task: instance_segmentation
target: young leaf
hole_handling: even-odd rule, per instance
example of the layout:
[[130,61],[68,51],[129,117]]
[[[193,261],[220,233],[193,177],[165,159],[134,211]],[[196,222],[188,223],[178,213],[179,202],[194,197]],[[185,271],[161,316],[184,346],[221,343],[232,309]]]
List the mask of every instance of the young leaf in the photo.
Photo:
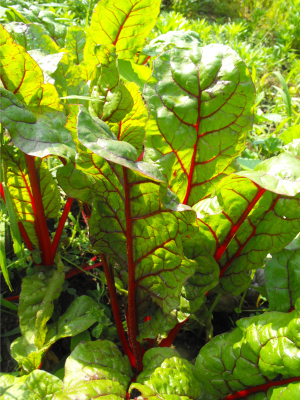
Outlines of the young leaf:
[[142,151],[144,142],[146,123],[147,123],[149,116],[138,87],[135,83],[129,83],[124,85],[131,95],[133,100],[133,105],[132,109],[120,122],[114,123],[109,122],[109,126],[119,141],[120,140],[125,141],[129,143],[136,148],[140,155]]
[[115,52],[115,46],[111,45],[98,47],[95,50],[95,54],[101,65],[96,69],[96,74],[91,83],[92,93],[91,91],[91,96],[102,100],[99,102],[92,102],[90,105],[90,109],[91,115],[99,118],[105,121],[109,121],[113,123],[121,121],[131,110],[133,106],[133,100],[131,95],[126,86],[121,83],[120,80],[117,61],[117,56]]
[[112,44],[116,46],[116,51],[121,59],[130,59],[134,57],[137,52],[142,50],[146,38],[154,26],[160,10],[160,0],[101,0],[97,5],[93,13],[90,27],[87,32],[87,40],[84,52],[84,58],[87,62],[97,64],[94,53],[94,46],[101,44]]
[[163,54],[155,60],[153,76],[145,86],[144,95],[149,106],[153,117],[157,123],[157,132],[146,137],[146,147],[145,160],[152,160],[162,167],[165,174],[168,178],[170,188],[179,196],[180,201],[186,204],[193,205],[205,197],[210,195],[235,157],[243,150],[245,143],[245,133],[251,126],[253,117],[251,109],[254,101],[254,87],[249,73],[245,65],[235,52],[223,45],[211,45],[201,48],[195,48],[191,50],[173,49]]
[[[223,399],[231,393],[243,391],[245,397],[248,390],[257,387],[257,392],[279,385],[278,380],[291,378],[291,381],[299,381],[300,377],[299,370],[300,365],[299,350],[300,343],[299,338],[299,309],[288,314],[273,312],[254,317],[241,319],[237,323],[238,327],[233,332],[217,336],[201,349],[196,361],[194,373],[196,378],[203,386],[207,400],[214,400]],[[269,396],[269,390],[272,394],[272,389],[268,390],[268,400],[274,398]],[[266,385],[262,389],[260,385]],[[275,392],[281,389],[274,389]]]

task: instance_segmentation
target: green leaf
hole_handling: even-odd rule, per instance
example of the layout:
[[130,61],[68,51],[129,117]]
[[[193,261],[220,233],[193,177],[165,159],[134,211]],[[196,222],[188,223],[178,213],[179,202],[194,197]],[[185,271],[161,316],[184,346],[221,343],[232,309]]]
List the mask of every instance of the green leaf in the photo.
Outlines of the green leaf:
[[129,83],[131,82],[135,83],[139,87],[141,91],[143,91],[145,83],[150,77],[152,73],[151,69],[143,65],[138,65],[129,60],[125,60],[119,59],[118,61],[119,73],[122,79]]
[[75,146],[72,141],[70,132],[64,128],[66,121],[65,116],[59,112],[54,112],[50,109],[44,110],[44,115],[39,113],[35,114],[16,98],[14,94],[0,87],[0,94],[1,98],[0,109],[0,120],[3,125],[10,133],[13,141],[16,146],[25,153],[43,158],[48,155],[57,155],[67,159],[76,157],[74,150]]
[[[5,158],[7,166],[7,186],[10,194],[11,200],[17,215],[17,220],[23,223],[23,225],[32,243],[38,248],[38,239],[35,227],[36,223],[36,217],[34,207],[34,202],[25,155],[20,150],[16,149],[12,146],[6,146],[2,151],[3,158]],[[39,181],[43,206],[46,219],[55,218],[60,209],[60,193],[56,183],[52,175],[47,168],[47,164],[40,159],[36,159],[35,164],[36,170],[39,177]]]
[[118,382],[112,381],[108,379],[104,380],[97,381],[81,381],[75,386],[65,391],[61,394],[56,394],[53,398],[53,400],[77,400],[80,394],[80,400],[92,400],[100,397],[104,400],[123,400],[126,395],[126,391]]
[[24,341],[22,337],[18,338],[12,343],[11,350],[12,356],[17,360],[19,364],[26,373],[28,373],[34,369],[38,368],[45,352],[51,345],[61,338],[74,336],[86,330],[97,321],[91,314],[90,311],[93,307],[97,307],[97,303],[88,296],[80,296],[74,300],[65,313],[59,317],[58,321],[47,326],[47,333],[43,347],[39,349],[33,344],[28,345],[28,343]]
[[252,108],[255,96],[254,87],[247,68],[243,62],[234,51],[223,45],[210,45],[201,48],[197,47],[191,50],[173,49],[163,54],[155,60],[153,76],[145,86],[144,95],[153,117],[157,124],[157,131],[146,137],[146,147],[145,160],[154,162],[161,167],[168,179],[170,188],[177,194],[181,202],[185,204],[193,205],[203,198],[211,194],[219,182],[229,171],[225,171],[236,156],[245,148],[245,132],[251,127],[253,119]]
[[[109,128],[105,123],[99,120],[93,120],[81,106],[78,118],[78,137],[82,144],[96,154],[85,154],[77,158],[77,162],[81,161],[80,167],[85,174],[93,176],[95,183],[92,188],[93,198],[93,210],[89,225],[90,229],[90,239],[94,249],[115,259],[120,266],[134,268],[138,294],[141,298],[151,296],[153,300],[168,313],[178,306],[181,286],[189,276],[193,275],[195,263],[184,258],[181,240],[181,235],[192,234],[195,230],[193,223],[194,213],[189,207],[181,206],[175,196],[166,190],[166,186],[160,186],[161,174],[154,166],[141,162],[137,162],[137,152],[129,143],[115,140],[109,135]],[[132,259],[128,254],[127,246],[132,247]],[[159,238],[155,232],[160,232]],[[124,186],[119,182],[125,182]]]
[[239,157],[238,156],[236,160],[241,166],[242,170],[250,171],[254,169],[256,166],[262,162],[260,159],[251,159]]
[[5,29],[8,31],[15,43],[19,44],[27,50],[25,51],[38,50],[46,54],[54,54],[60,52],[60,47],[49,37],[45,31],[42,26],[34,23],[28,24],[12,22],[5,25]]
[[170,50],[174,47],[181,49],[192,49],[200,46],[202,40],[201,39],[198,33],[191,31],[184,31],[179,30],[175,31],[170,31],[165,34],[160,35],[154,39],[143,49],[143,53],[154,57],[159,55],[165,51]]
[[[299,354],[300,349],[299,332],[299,310],[287,314],[272,312],[254,317],[241,319],[237,323],[238,327],[231,332],[217,336],[202,348],[196,360],[194,372],[195,377],[205,388],[205,399],[210,400],[222,399],[228,395],[264,384],[279,378],[285,379],[299,376],[300,359]],[[268,399],[273,399],[268,393]],[[278,390],[273,388],[270,392]]]
[[[196,399],[200,396],[201,391],[201,387],[193,375],[193,365],[186,360],[182,359],[175,355],[172,349],[152,349],[145,353],[143,361],[145,368],[138,378],[136,383],[132,383],[129,389],[129,393],[134,389],[138,389],[142,394],[142,398],[147,398],[151,392],[160,398],[165,398],[164,395],[171,395],[184,396],[185,398]],[[156,355],[159,351],[162,352],[160,356]]]
[[84,52],[84,58],[87,62],[96,64],[94,52],[94,46],[101,44],[112,44],[116,46],[116,51],[121,59],[130,59],[134,57],[137,52],[142,50],[146,38],[154,26],[160,10],[160,0],[118,0],[117,2],[112,0],[103,0],[96,5],[92,17],[91,24],[87,32],[87,40]]
[[133,107],[133,99],[128,89],[120,81],[117,60],[117,56],[115,52],[115,46],[111,45],[106,46],[98,46],[95,50],[95,54],[101,65],[96,70],[96,75],[91,83],[92,90],[91,96],[102,100],[98,103],[91,103],[89,108],[92,116],[98,117],[104,121],[109,121],[113,123],[120,122]]
[[52,400],[53,396],[62,389],[62,381],[58,378],[45,371],[36,370],[28,375],[20,377],[12,377],[8,374],[3,374],[2,379],[8,380],[11,382],[11,386],[7,387],[4,391],[0,397],[1,400],[11,400],[15,399],[22,400],[41,400],[39,399],[48,400]]
[[249,172],[239,172],[238,175],[247,177],[262,187],[275,193],[290,196],[294,196],[300,192],[300,160],[291,154],[283,153],[277,157],[273,157],[264,161],[257,165],[253,171]]
[[68,391],[76,386],[81,381],[100,381],[106,379],[116,382],[118,382],[121,387],[127,388],[132,376],[131,368],[127,356],[123,356],[116,345],[109,341],[104,341],[98,340],[91,342],[83,343],[79,344],[67,359],[65,366],[64,388],[64,392]]
[[268,394],[268,400],[289,400],[296,399],[300,391],[300,383],[294,382],[296,383],[291,383],[286,386],[283,386],[275,388],[269,389]]
[[48,83],[44,85],[44,79],[42,70],[34,60],[30,56],[23,47],[15,43],[7,31],[0,24],[0,33],[1,37],[0,48],[0,53],[1,57],[0,68],[1,79],[4,86],[8,91],[13,92],[17,99],[22,101],[31,108],[41,109],[44,106],[57,110],[61,110],[63,109],[59,99],[58,94],[54,86]]
[[132,109],[120,122],[114,123],[109,122],[109,126],[117,138],[118,140],[125,141],[129,143],[136,148],[139,155],[142,151],[144,142],[146,123],[147,123],[149,116],[141,95],[139,92],[138,87],[135,83],[130,83],[125,85],[126,89],[128,90],[132,97],[133,101],[133,105]]
[[288,144],[292,142],[295,139],[300,139],[300,125],[296,125],[286,129],[280,136],[280,139],[285,143],[283,144]]
[[161,367],[162,363],[168,358],[179,357],[179,353],[175,349],[169,348],[153,348],[147,351],[146,351],[143,357],[143,370],[137,378],[136,382],[138,383],[145,384],[150,378],[152,374],[156,368]]
[[299,207],[300,195],[294,198],[273,193],[261,188],[246,178],[232,175],[223,179],[216,189],[217,199],[224,209],[217,214],[201,211],[198,217],[199,231],[201,238],[199,242],[199,252],[204,246],[218,263],[220,270],[220,280],[218,289],[234,294],[239,294],[249,286],[251,279],[247,271],[261,267],[267,254],[280,251],[296,236],[300,229],[300,211]]
[[75,26],[68,27],[65,43],[65,47],[71,56],[72,61],[76,64],[80,64],[83,60],[83,52],[86,42],[86,37],[84,29],[80,27],[76,26]]
[[[187,319],[189,315],[175,309],[167,313],[160,308],[154,309],[152,304],[147,311],[147,316],[150,316],[150,320],[143,322],[139,324],[139,333],[137,337],[140,342],[144,339],[155,339],[159,336],[162,338],[166,338],[170,330],[174,328],[176,324],[180,323]],[[181,309],[182,298],[180,298],[180,307]]]
[[270,311],[278,311],[287,312],[294,306],[297,299],[300,298],[300,271],[299,267],[300,263],[300,245],[298,249],[292,250],[285,248],[281,252],[272,254],[272,259],[267,262],[265,267],[266,283],[266,287],[268,295],[269,307]]
[[46,337],[47,329],[46,324],[52,315],[54,307],[53,305],[53,301],[58,298],[61,292],[64,279],[64,268],[62,262],[58,261],[57,266],[57,270],[49,269],[45,270],[39,269],[34,275],[28,276],[23,278],[21,294],[20,295],[19,311],[20,325],[21,330],[24,341],[30,344],[35,344],[38,349],[43,347]]

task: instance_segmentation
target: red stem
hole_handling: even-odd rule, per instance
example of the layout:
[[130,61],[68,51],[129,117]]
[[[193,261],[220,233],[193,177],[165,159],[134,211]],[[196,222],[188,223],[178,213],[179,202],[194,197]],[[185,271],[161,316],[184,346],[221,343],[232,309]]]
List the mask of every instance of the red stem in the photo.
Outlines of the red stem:
[[83,208],[82,207],[81,211],[84,221],[87,227],[89,227],[87,217],[85,213]]
[[69,197],[65,205],[64,210],[61,217],[59,221],[58,227],[56,231],[55,236],[53,240],[52,247],[52,252],[54,258],[57,250],[57,249],[63,230],[65,223],[69,213],[74,199],[70,197]]
[[145,65],[151,57],[152,56],[148,56],[144,62],[143,61],[142,65]]
[[[81,273],[83,273],[84,272],[79,269],[73,269],[66,274],[65,279],[69,279]],[[98,263],[91,265],[86,266],[81,268],[85,270],[83,271],[88,271],[95,268],[102,266],[102,262],[98,262]]]
[[234,400],[242,398],[245,399],[248,395],[259,392],[267,392],[268,389],[272,387],[279,386],[294,382],[300,381],[300,377],[296,377],[292,378],[289,378],[284,380],[273,382],[272,381],[265,384],[254,387],[238,392],[234,394],[231,394],[225,397],[223,400]]
[[160,342],[159,347],[170,347],[172,344],[177,335],[181,328],[187,321],[190,318],[188,318],[183,321],[184,322],[179,323],[169,332],[168,337],[164,339]]
[[253,208],[260,198],[262,197],[266,190],[259,187],[258,193],[256,195],[250,203],[236,224],[232,226],[231,230],[229,234],[226,239],[216,252],[214,257],[217,263],[220,260],[227,248],[230,242],[237,232],[238,230],[249,214],[249,213]]
[[28,250],[32,251],[34,248],[26,231],[22,223],[22,222],[19,221],[18,224],[19,230],[25,244],[28,249]]
[[44,265],[49,266],[53,264],[53,259],[51,243],[50,238],[48,233],[48,229],[44,211],[40,189],[36,173],[34,157],[25,154],[28,168],[28,172],[31,186],[32,194],[32,204],[35,217],[35,226],[39,243],[39,247],[41,251],[42,263]]
[[115,286],[113,274],[111,272],[104,254],[100,254],[101,259],[102,261],[103,267],[107,282],[114,318],[118,334],[124,353],[129,357],[129,361],[133,368],[136,368],[136,361],[134,355],[129,346],[126,338],[122,322]]
[[123,167],[124,182],[125,196],[125,206],[126,228],[127,249],[128,269],[128,300],[127,323],[129,342],[135,357],[137,371],[141,372],[143,368],[142,361],[142,350],[140,344],[136,339],[137,335],[136,307],[135,300],[136,291],[135,272],[133,257],[132,229],[132,221],[130,213],[130,197],[129,190],[130,190],[127,178],[127,171],[125,167]]
[[5,204],[6,204],[4,192],[2,182],[0,182],[0,195],[2,198]]

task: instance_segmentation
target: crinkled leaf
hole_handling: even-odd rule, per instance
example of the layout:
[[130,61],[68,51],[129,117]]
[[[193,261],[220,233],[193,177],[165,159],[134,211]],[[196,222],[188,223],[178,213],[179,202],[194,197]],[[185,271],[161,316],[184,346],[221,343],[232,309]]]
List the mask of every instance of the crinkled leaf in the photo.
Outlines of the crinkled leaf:
[[237,173],[241,176],[245,176],[262,187],[275,193],[290,196],[294,196],[300,192],[300,160],[291,154],[283,153],[277,157],[273,157],[264,161],[257,165],[253,171],[249,172],[243,172]]
[[97,321],[91,313],[91,309],[97,307],[97,303],[88,296],[82,296],[75,299],[64,314],[60,316],[58,321],[47,326],[47,332],[44,344],[42,348],[38,349],[34,344],[30,345],[24,342],[22,337],[18,338],[12,343],[11,350],[12,355],[18,362],[24,371],[28,373],[34,369],[38,368],[45,352],[50,346],[58,340],[65,337],[74,336],[84,331]]
[[0,67],[0,72],[1,80],[4,86],[8,91],[13,92],[17,99],[22,101],[31,108],[41,109],[42,105],[57,110],[62,110],[62,106],[59,99],[58,94],[54,86],[48,83],[44,85],[44,79],[42,70],[24,48],[14,42],[8,32],[0,24],[0,34],[1,38],[0,47],[1,60]]
[[149,380],[152,374],[156,368],[161,367],[162,364],[166,359],[174,357],[179,357],[179,353],[175,349],[169,348],[161,348],[153,348],[145,352],[143,359],[143,370],[138,376],[136,382],[143,384]]
[[68,390],[76,386],[79,381],[99,380],[99,381],[108,379],[119,383],[123,388],[127,388],[132,376],[131,368],[127,356],[123,356],[115,344],[109,341],[104,341],[99,340],[91,342],[80,343],[66,360],[65,368],[64,387],[64,391]]
[[148,112],[146,108],[140,93],[138,87],[135,83],[130,83],[125,85],[126,89],[128,90],[131,95],[133,99],[133,107],[131,111],[126,115],[124,119],[117,123],[109,123],[109,126],[117,138],[118,140],[125,141],[129,143],[136,148],[139,154],[142,153],[145,135],[145,127],[148,120]]
[[[7,186],[17,215],[18,221],[22,222],[32,243],[38,248],[38,239],[35,227],[36,222],[35,218],[34,203],[25,155],[17,149],[15,149],[11,146],[6,146],[2,151],[2,156],[7,160]],[[52,175],[47,168],[47,164],[40,159],[36,159],[35,164],[36,169],[39,179],[40,188],[45,217],[47,219],[56,217],[58,212],[60,209],[60,193],[56,183]]]
[[103,400],[123,400],[126,395],[126,390],[117,382],[108,379],[106,380],[94,381],[92,380],[87,382],[83,381],[80,382],[75,386],[65,391],[61,394],[56,394],[53,398],[53,400],[76,400],[80,397],[80,400],[92,400],[97,398],[101,398]]
[[170,357],[166,354],[164,354],[164,359],[154,364],[154,369],[146,368],[147,374],[141,373],[144,375],[136,381],[141,383],[137,385],[134,383],[130,386],[129,392],[135,388],[142,392],[142,398],[147,398],[150,390],[159,397],[164,398],[164,395],[172,395],[183,396],[192,399],[197,399],[200,395],[201,391],[201,387],[193,375],[193,365],[187,361],[176,356]]
[[160,0],[101,0],[95,8],[92,17],[91,24],[87,32],[87,39],[86,46],[84,50],[84,55],[85,61],[92,63],[96,63],[94,52],[94,47],[99,44],[112,44],[116,46],[116,51],[121,59],[130,59],[134,57],[136,53],[142,49],[146,38],[154,26],[160,10]]
[[[15,399],[22,400],[41,400],[39,399],[48,400],[52,400],[55,393],[59,392],[62,388],[62,381],[58,378],[51,374],[45,371],[37,370],[25,376],[17,378],[18,377],[14,377],[14,384],[6,389],[4,393],[0,398],[2,400],[11,400]],[[10,375],[6,375],[7,379],[10,379]]]
[[194,373],[196,378],[203,386],[207,392],[205,399],[210,400],[222,399],[227,395],[267,383],[274,380],[299,377],[300,361],[300,340],[299,309],[291,313],[287,314],[275,312],[266,313],[255,317],[241,319],[237,323],[238,327],[231,332],[217,336],[201,349],[196,361]]
[[84,29],[80,27],[76,26],[75,26],[68,27],[65,43],[65,47],[68,52],[70,53],[72,61],[76,64],[80,64],[83,60],[83,52],[86,42],[86,37]]
[[294,306],[297,299],[300,298],[300,248],[292,250],[285,248],[281,252],[272,254],[272,259],[267,262],[265,267],[266,283],[266,287],[268,295],[269,307],[270,311],[278,311],[287,312]]
[[186,204],[193,205],[206,196],[210,195],[222,177],[224,172],[238,154],[243,150],[245,143],[245,133],[251,126],[253,118],[251,109],[254,101],[254,87],[247,68],[243,62],[232,49],[223,45],[210,45],[200,48],[195,48],[191,50],[173,49],[163,54],[155,60],[153,76],[145,86],[144,95],[149,106],[153,117],[157,123],[157,132],[146,137],[146,149],[145,160],[151,160],[160,165],[168,179],[170,188],[179,196],[180,201]]

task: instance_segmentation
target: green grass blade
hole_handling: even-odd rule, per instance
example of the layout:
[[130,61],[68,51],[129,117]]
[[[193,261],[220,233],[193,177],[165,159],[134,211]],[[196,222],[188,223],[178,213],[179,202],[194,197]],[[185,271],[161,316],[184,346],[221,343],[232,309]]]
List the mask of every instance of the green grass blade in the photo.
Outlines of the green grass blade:
[[[283,92],[277,88],[277,90],[279,90],[283,98],[287,111],[287,115],[288,117],[292,117],[292,108],[291,99],[288,88],[287,84],[284,78],[280,72],[277,71],[272,73],[277,77],[281,84],[283,88]],[[289,126],[291,126],[291,119],[289,119],[288,124],[289,122]],[[284,91],[284,96],[283,94]]]
[[1,297],[0,298],[0,302],[1,306],[8,308],[15,311],[18,311],[18,307],[14,304],[11,302],[6,300]]

